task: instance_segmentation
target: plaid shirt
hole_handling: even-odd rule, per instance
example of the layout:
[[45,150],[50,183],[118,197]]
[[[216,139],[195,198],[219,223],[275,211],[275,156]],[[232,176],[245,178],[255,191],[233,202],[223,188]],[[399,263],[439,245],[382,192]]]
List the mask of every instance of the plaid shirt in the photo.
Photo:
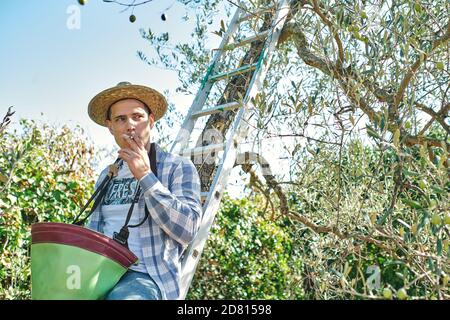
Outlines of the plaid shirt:
[[[140,222],[145,215],[144,204],[144,199],[150,214],[148,222],[138,226],[145,265],[148,273],[160,288],[164,299],[178,299],[180,294],[180,287],[181,256],[184,250],[193,239],[199,228],[202,215],[202,209],[200,201],[200,180],[196,169],[192,162],[187,158],[162,151],[159,146],[155,144],[156,148],[157,178],[152,172],[140,179],[139,183],[142,188],[142,193],[137,206],[134,210],[134,214],[139,213]],[[102,208],[101,204],[90,217],[87,227],[96,231],[103,233]],[[101,173],[95,187],[99,185],[108,172],[106,167]],[[128,213],[124,211],[124,217]]]

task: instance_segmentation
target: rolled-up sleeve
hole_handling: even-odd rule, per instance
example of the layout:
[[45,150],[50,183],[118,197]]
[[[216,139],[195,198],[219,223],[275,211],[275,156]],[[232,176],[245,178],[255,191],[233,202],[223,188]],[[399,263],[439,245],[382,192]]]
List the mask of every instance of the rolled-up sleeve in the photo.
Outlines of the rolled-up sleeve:
[[200,201],[200,180],[196,168],[189,159],[183,159],[173,170],[170,176],[168,189],[161,183],[152,172],[141,178],[139,182],[144,192],[144,197],[150,214],[154,221],[173,239],[183,245],[188,245],[194,238],[199,228],[202,215],[202,209]]

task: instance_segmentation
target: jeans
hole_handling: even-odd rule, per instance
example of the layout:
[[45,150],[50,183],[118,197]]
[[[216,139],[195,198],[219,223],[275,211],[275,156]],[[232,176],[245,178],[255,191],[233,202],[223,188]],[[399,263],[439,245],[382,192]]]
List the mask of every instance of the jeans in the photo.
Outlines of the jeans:
[[122,277],[113,289],[106,295],[105,300],[161,300],[162,296],[160,291],[157,285],[151,278],[148,274],[135,271],[129,269]]

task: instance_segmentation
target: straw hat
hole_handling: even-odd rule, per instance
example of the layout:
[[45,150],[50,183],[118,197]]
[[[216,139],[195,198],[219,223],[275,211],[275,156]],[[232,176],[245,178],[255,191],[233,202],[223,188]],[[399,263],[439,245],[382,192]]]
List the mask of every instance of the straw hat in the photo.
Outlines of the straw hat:
[[108,108],[117,101],[130,98],[136,99],[148,106],[148,107],[154,115],[156,122],[164,115],[167,110],[167,102],[163,95],[157,91],[149,87],[138,85],[134,85],[128,82],[120,82],[114,87],[105,90],[99,93],[89,102],[88,109],[88,114],[93,121],[102,126],[106,126],[106,121]]

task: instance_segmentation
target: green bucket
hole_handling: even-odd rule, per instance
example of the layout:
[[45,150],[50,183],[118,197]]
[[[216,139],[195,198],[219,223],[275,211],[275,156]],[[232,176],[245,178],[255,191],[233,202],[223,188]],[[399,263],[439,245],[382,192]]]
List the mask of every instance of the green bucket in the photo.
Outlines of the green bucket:
[[31,248],[31,266],[32,300],[91,300],[102,299],[117,283],[130,266],[137,262],[137,257],[129,250],[112,239],[102,234],[80,226],[61,223],[38,223],[31,226],[32,243]]

